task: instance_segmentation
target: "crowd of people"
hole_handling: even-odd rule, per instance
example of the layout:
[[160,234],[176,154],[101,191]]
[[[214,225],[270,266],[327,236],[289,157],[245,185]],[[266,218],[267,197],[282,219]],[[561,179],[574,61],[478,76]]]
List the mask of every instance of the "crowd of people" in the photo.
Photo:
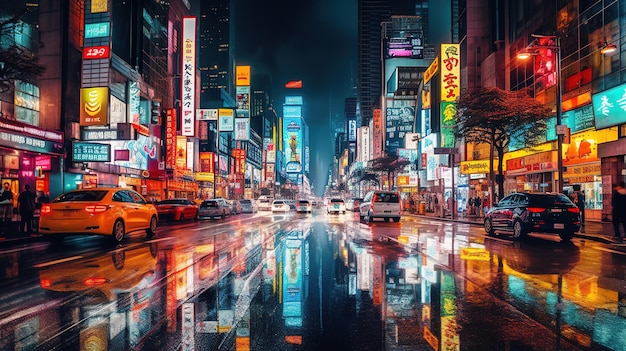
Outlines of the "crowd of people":
[[[9,182],[4,182],[1,190],[0,188],[0,234],[11,234],[15,230],[14,226],[14,222],[18,223],[17,232],[21,235],[30,235],[35,233],[37,229],[36,214],[41,208],[42,204],[50,201],[49,196],[42,191],[32,192],[29,184],[25,184],[21,193],[15,198]],[[17,206],[15,206],[15,200],[17,200]]]

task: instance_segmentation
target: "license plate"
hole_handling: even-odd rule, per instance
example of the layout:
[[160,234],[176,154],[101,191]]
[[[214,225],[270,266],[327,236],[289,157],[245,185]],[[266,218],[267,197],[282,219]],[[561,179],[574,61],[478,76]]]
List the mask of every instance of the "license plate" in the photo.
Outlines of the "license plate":
[[564,212],[563,211],[563,209],[552,209],[551,212],[556,213]]
[[560,223],[555,223],[554,225],[554,229],[564,229],[565,227],[565,225]]

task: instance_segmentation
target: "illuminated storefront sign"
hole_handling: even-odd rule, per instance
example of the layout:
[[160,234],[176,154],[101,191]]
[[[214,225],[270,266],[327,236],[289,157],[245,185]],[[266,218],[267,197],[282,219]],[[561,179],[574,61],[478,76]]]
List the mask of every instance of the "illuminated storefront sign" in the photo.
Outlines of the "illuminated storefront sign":
[[104,37],[108,37],[110,33],[110,22],[101,22],[99,23],[85,24],[85,31],[84,36],[86,39],[93,38]]
[[626,123],[626,83],[617,87],[599,93],[592,96],[594,114],[595,116],[595,123],[596,129],[599,129]]
[[95,46],[91,47],[85,47],[83,50],[83,59],[99,59],[108,58],[109,56],[109,46]]
[[108,140],[116,140],[118,137],[118,129],[81,129],[81,140],[85,141]]
[[166,167],[169,169],[173,169],[175,164],[176,156],[176,109],[167,109],[166,112],[165,129],[166,151]]
[[182,61],[181,96],[181,134],[184,136],[194,136],[195,132],[195,120],[194,116],[195,106],[195,60],[196,56],[195,49],[196,17],[183,17]]
[[72,149],[72,160],[75,162],[111,162],[111,145],[107,144],[90,143],[82,142],[74,142]]
[[[460,174],[484,174],[490,172],[490,166],[489,168],[490,160],[475,160],[473,161],[462,161],[460,164]],[[498,160],[493,160],[493,167],[495,171],[498,166]],[[506,170],[506,167],[503,167],[503,170]]]
[[456,101],[460,93],[460,50],[459,44],[441,44],[441,101]]
[[80,126],[101,125],[108,125],[108,87],[95,87],[93,88],[80,88]]

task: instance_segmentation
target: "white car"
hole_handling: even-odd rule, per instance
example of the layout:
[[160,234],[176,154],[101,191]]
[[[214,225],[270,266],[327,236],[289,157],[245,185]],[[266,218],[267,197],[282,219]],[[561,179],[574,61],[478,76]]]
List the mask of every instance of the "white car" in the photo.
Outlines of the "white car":
[[298,200],[296,203],[296,212],[303,213],[311,213],[312,211],[312,205],[310,201],[308,200]]
[[327,208],[327,213],[340,213],[344,214],[346,213],[346,209],[345,202],[343,199],[339,198],[332,198],[328,201]]
[[290,211],[290,207],[288,203],[284,200],[274,200],[272,203],[271,207],[271,211],[274,212],[286,212]]
[[395,191],[386,191],[378,190],[376,191],[371,191],[366,194],[359,206],[359,215],[360,219],[369,222],[373,221],[376,218],[381,218],[388,222],[392,218],[395,222],[399,222],[401,218],[401,212],[402,208],[401,199],[399,193]]

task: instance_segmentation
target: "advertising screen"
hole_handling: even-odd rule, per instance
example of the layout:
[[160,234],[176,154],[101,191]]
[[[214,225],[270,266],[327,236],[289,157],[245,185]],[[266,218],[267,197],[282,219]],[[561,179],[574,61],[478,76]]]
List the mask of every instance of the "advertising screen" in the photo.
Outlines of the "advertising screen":
[[620,85],[620,86],[592,95],[593,109],[596,129],[600,129],[624,123],[626,123],[626,85]]

